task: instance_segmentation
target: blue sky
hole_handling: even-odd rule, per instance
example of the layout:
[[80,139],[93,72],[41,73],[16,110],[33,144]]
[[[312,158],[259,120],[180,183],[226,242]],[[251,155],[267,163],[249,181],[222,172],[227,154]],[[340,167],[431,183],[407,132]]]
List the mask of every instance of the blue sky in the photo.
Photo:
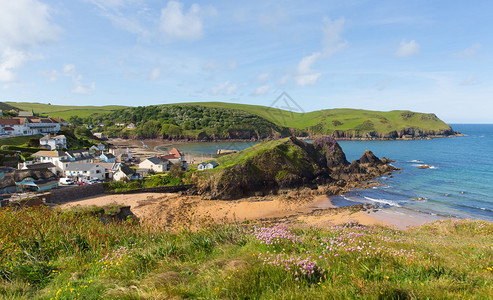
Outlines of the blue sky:
[[493,2],[489,1],[260,1],[219,1],[95,0],[0,0],[0,101],[20,101],[75,105],[125,105],[132,106],[182,102],[219,101],[270,106],[282,92],[286,92],[306,111],[343,107],[382,110],[405,109],[423,112],[433,112],[448,123],[493,123],[492,28]]

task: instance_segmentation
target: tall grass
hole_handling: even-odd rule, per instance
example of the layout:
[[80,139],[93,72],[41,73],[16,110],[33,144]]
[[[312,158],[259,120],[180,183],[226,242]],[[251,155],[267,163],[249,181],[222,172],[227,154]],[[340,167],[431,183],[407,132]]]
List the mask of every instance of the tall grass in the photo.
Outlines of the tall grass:
[[454,221],[438,222],[406,231],[399,231],[378,227],[368,227],[352,224],[319,228],[298,224],[293,225],[283,224],[267,226],[240,224],[216,225],[204,222],[204,226],[195,231],[183,229],[179,232],[160,227],[148,227],[130,222],[117,222],[104,224],[96,217],[85,213],[42,208],[32,208],[18,211],[0,210],[0,296],[7,299],[99,299],[104,298],[127,299],[200,298],[222,299],[323,298],[347,299],[368,298],[374,299],[469,298],[487,299],[493,293],[493,224],[479,221]]

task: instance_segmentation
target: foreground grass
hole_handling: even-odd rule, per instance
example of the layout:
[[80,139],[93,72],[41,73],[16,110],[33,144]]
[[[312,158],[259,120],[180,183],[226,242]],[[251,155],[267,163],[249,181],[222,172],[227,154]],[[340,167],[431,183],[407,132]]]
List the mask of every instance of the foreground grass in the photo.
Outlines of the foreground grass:
[[493,292],[493,224],[479,221],[454,221],[438,222],[405,232],[377,227],[365,227],[354,224],[322,228],[313,228],[303,225],[281,225],[262,227],[244,224],[220,225],[203,224],[202,229],[193,232],[185,229],[175,234],[164,228],[152,228],[128,222],[102,224],[96,217],[81,213],[36,208],[18,211],[0,210],[0,296],[7,299],[98,299],[105,298],[134,299],[193,298],[267,299],[278,298],[346,298],[396,299],[419,298],[470,298],[487,299]]

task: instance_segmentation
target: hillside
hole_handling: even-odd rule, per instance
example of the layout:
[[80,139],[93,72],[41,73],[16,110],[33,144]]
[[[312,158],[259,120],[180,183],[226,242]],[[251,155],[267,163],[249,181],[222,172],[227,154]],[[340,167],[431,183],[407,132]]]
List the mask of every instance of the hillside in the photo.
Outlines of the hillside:
[[[112,136],[135,137],[161,137],[169,139],[194,139],[205,140],[228,139],[261,139],[292,135],[305,136],[332,135],[339,139],[380,139],[423,138],[435,136],[448,136],[456,134],[451,127],[434,114],[430,114],[399,110],[385,112],[354,109],[329,109],[303,113],[294,112],[268,107],[252,105],[215,102],[205,102],[168,104],[140,107],[106,106],[63,106],[34,103],[9,102],[8,104],[23,110],[33,110],[37,113],[71,119],[80,125],[87,124],[98,125],[104,123],[106,128],[97,128]],[[115,123],[136,124],[137,129],[132,131],[116,126]],[[146,124],[149,120],[157,122]]]
[[47,115],[53,117],[57,117],[62,118],[68,120],[70,117],[75,116],[82,118],[87,117],[96,113],[103,113],[125,108],[125,106],[118,106],[114,105],[104,106],[71,106],[55,105],[39,103],[17,102],[5,102],[3,103],[16,108],[20,110],[29,111],[33,110],[36,114]]
[[[399,132],[403,132],[410,128],[420,130],[424,133],[429,132],[436,132],[437,134],[449,132],[451,130],[450,126],[441,120],[434,114],[429,114],[413,112],[405,110],[398,110],[385,112],[381,111],[373,111],[357,109],[342,109],[344,108],[320,110],[312,112],[302,113],[293,112],[269,107],[251,105],[214,102],[197,102],[195,103],[185,103],[179,105],[187,105],[234,109],[240,109],[264,118],[280,126],[305,130],[310,134],[317,135],[333,134],[334,132],[338,132],[339,137],[344,137],[344,133],[348,134],[348,138],[361,136],[362,137],[383,137],[396,138],[391,135],[392,131]],[[382,136],[370,135],[364,135],[373,132]]]
[[187,226],[173,231],[163,226],[146,226],[131,221],[121,222],[101,222],[97,208],[84,213],[80,211],[63,211],[59,209],[34,208],[17,210],[0,209],[0,252],[0,297],[4,299],[298,299],[490,299],[493,292],[493,224],[479,221],[452,220],[430,224],[404,231],[399,231],[376,226],[363,226],[353,223],[317,226],[305,224],[248,224],[213,225],[204,221],[197,231],[191,231]]
[[342,149],[333,137],[325,136],[314,139],[312,143],[307,143],[294,137],[285,138],[261,143],[239,152],[224,156],[216,160],[220,164],[216,168],[191,174],[191,180],[196,186],[197,193],[208,199],[215,199],[228,200],[257,195],[277,194],[291,189],[308,188],[321,194],[337,194],[350,187],[357,186],[368,180],[390,173],[397,169],[387,164],[388,160],[380,160],[369,151],[365,152],[360,160],[349,163]]

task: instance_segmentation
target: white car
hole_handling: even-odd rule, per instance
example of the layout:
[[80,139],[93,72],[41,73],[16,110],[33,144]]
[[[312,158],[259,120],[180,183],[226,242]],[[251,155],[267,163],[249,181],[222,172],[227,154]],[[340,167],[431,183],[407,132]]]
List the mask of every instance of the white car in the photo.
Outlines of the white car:
[[60,178],[59,181],[60,184],[65,185],[73,185],[74,183],[74,181],[70,178]]

